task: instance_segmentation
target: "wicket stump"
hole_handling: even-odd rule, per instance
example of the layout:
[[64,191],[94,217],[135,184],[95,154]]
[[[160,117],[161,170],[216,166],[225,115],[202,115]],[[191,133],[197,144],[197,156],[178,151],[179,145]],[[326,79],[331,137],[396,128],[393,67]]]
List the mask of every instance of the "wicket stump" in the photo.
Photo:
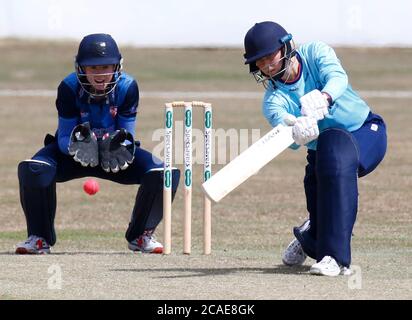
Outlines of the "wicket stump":
[[[203,180],[207,181],[211,175],[212,130],[212,108],[211,104],[198,101],[187,102],[181,101],[170,102],[165,104],[164,163],[163,207],[164,231],[164,247],[163,254],[171,254],[171,217],[172,195],[171,187],[172,185],[173,125],[174,118],[173,113],[173,108],[180,107],[184,107],[184,147],[183,151],[184,159],[184,199],[185,203],[184,210],[184,241],[183,254],[190,254],[191,250],[191,224],[192,192],[192,107],[202,107],[204,111],[204,161]],[[204,243],[203,252],[206,256],[211,253],[211,201],[204,195],[203,226],[203,241]]]

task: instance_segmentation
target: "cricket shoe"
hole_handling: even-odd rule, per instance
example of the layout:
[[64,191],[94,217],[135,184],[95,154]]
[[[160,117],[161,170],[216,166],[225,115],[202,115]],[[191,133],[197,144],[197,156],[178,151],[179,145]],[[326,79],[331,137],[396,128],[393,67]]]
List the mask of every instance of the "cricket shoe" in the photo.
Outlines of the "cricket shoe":
[[294,239],[288,246],[285,250],[285,251],[282,257],[282,261],[285,265],[290,266],[298,266],[303,264],[307,257],[307,256],[304,252],[302,247],[300,243],[297,239]]
[[49,254],[50,252],[50,247],[49,245],[44,238],[33,235],[30,235],[26,241],[18,243],[16,246],[16,250],[15,253],[18,254]]
[[145,231],[144,234],[139,237],[139,238],[128,243],[128,248],[133,251],[139,251],[143,253],[152,253],[159,254],[163,253],[163,245],[159,242],[158,242],[150,231]]
[[311,266],[310,273],[314,275],[334,276],[343,275],[351,275],[352,273],[351,269],[347,267],[342,266],[337,263],[335,259],[330,256],[325,256],[321,261]]

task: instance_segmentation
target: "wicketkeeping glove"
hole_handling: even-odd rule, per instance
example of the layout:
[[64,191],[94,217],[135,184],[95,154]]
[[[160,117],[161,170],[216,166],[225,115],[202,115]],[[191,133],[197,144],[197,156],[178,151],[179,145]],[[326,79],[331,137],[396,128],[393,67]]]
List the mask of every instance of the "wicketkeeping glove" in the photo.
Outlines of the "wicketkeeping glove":
[[74,160],[81,163],[81,165],[85,167],[89,165],[93,167],[97,166],[99,163],[98,144],[97,139],[94,133],[90,128],[90,124],[87,122],[76,126],[72,131],[70,138],[68,149],[70,155],[72,155]]
[[134,158],[135,146],[134,139],[131,133],[127,132],[124,128],[116,131],[111,134],[105,134],[102,139],[99,143],[100,163],[102,168],[107,172],[111,172],[115,173],[120,170],[124,170],[133,162]]

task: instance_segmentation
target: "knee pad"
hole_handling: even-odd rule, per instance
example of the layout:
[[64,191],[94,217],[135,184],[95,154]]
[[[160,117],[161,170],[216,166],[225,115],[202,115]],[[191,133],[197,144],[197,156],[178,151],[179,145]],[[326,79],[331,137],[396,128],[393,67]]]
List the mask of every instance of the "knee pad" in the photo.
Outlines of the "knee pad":
[[158,169],[160,170],[154,169],[156,170],[151,170],[145,173],[143,176],[140,188],[144,188],[148,190],[156,192],[162,190],[163,186],[163,170]]
[[[163,190],[163,169],[152,169],[145,173],[142,179],[141,186],[148,190],[156,192],[156,191],[160,191]],[[180,174],[180,170],[175,168],[172,171],[172,191],[175,193],[179,184]]]
[[350,133],[344,130],[335,128],[326,130],[320,134],[317,142],[316,163],[316,171],[319,176],[337,176],[346,175],[357,172],[359,160],[359,154],[356,142]]
[[20,163],[18,167],[18,174],[20,186],[20,201],[26,218],[28,235],[34,235],[45,238],[50,245],[54,245],[56,238],[54,227],[54,221],[56,209],[56,181],[55,183],[56,168],[43,161],[33,160],[27,160]]
[[56,168],[46,162],[41,161],[37,160],[25,160],[20,163],[18,167],[18,177],[21,185],[29,187],[40,187],[38,188],[46,187],[55,182]]

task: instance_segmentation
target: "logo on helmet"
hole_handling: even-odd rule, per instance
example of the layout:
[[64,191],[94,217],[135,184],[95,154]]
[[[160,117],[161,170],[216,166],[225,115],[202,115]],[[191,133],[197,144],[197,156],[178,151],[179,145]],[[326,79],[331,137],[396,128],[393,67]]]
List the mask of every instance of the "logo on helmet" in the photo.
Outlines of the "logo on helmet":
[[105,42],[95,42],[97,43],[93,43],[93,47],[97,56],[103,57],[107,55],[107,47]]

